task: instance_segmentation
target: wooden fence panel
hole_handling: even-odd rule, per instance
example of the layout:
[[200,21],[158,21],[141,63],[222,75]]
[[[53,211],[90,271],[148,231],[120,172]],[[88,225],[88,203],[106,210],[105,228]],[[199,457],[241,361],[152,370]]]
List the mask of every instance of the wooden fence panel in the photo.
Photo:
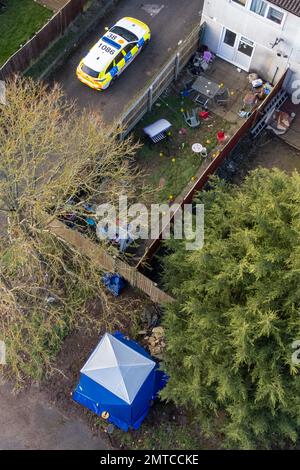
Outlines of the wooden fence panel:
[[83,11],[83,7],[87,0],[69,0],[69,2],[50,19],[48,23],[41,28],[31,39],[14,54],[10,57],[0,69],[0,79],[4,80],[13,74],[23,72],[30,64],[33,60],[37,59],[42,52],[46,50],[49,44],[63,35],[66,29],[75,18]]
[[174,301],[174,299],[166,293],[159,289],[155,283],[141,273],[137,271],[136,267],[133,267],[129,265],[124,261],[107,253],[103,248],[90,239],[84,236],[77,231],[69,229],[65,224],[57,220],[54,220],[49,223],[48,228],[50,232],[73,247],[75,251],[88,258],[94,266],[102,271],[112,273],[116,272],[126,279],[131,285],[138,288],[148,295],[152,301],[163,305]]

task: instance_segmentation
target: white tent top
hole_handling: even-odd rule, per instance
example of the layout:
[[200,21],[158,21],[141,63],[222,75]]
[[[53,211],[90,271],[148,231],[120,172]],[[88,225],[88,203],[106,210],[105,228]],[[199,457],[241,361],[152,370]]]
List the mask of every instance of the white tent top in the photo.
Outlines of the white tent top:
[[155,362],[139,353],[123,343],[113,336],[107,333],[102,338],[100,342],[86,363],[81,370],[81,372],[129,404],[132,404],[140,388],[148,376],[155,366]]

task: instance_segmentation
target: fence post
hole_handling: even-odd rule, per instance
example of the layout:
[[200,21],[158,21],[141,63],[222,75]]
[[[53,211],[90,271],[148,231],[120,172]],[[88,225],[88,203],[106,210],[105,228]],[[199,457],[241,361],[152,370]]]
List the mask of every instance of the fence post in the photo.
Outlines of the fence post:
[[60,26],[60,36],[64,35],[63,34],[63,11],[62,8],[59,12]]
[[152,84],[149,88],[148,93],[148,111],[151,112],[153,103],[153,86]]
[[177,52],[175,59],[175,80],[177,80],[179,73],[180,57],[180,52]]

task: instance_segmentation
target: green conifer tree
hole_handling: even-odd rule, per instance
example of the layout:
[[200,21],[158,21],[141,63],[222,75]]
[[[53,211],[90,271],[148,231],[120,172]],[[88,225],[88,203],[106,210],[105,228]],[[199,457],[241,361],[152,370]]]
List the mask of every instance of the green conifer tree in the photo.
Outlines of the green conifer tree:
[[278,447],[289,442],[296,443],[300,425],[300,368],[293,359],[292,343],[300,338],[300,176],[297,172],[290,176],[280,171],[259,169],[251,173],[240,186],[229,185],[215,177],[212,181],[212,189],[199,195],[196,201],[205,205],[205,244],[203,249],[195,252],[185,251],[185,241],[170,241],[170,247],[174,249],[165,261],[165,283],[177,301],[167,307],[164,323],[166,329],[167,345],[164,367],[171,378],[162,396],[192,410],[204,432],[214,432],[217,426],[224,434],[227,447],[244,449]]

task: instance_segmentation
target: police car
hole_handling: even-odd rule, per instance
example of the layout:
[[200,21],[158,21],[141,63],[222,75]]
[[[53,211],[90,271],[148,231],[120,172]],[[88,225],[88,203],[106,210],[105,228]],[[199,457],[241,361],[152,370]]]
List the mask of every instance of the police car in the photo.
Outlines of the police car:
[[125,17],[117,22],[112,28],[108,30],[100,40],[95,44],[87,55],[82,59],[77,68],[76,73],[79,80],[90,87],[97,90],[103,90],[108,88],[111,84],[126,68],[146,45],[150,41],[151,33],[149,27],[144,23],[136,19],[129,17]]

